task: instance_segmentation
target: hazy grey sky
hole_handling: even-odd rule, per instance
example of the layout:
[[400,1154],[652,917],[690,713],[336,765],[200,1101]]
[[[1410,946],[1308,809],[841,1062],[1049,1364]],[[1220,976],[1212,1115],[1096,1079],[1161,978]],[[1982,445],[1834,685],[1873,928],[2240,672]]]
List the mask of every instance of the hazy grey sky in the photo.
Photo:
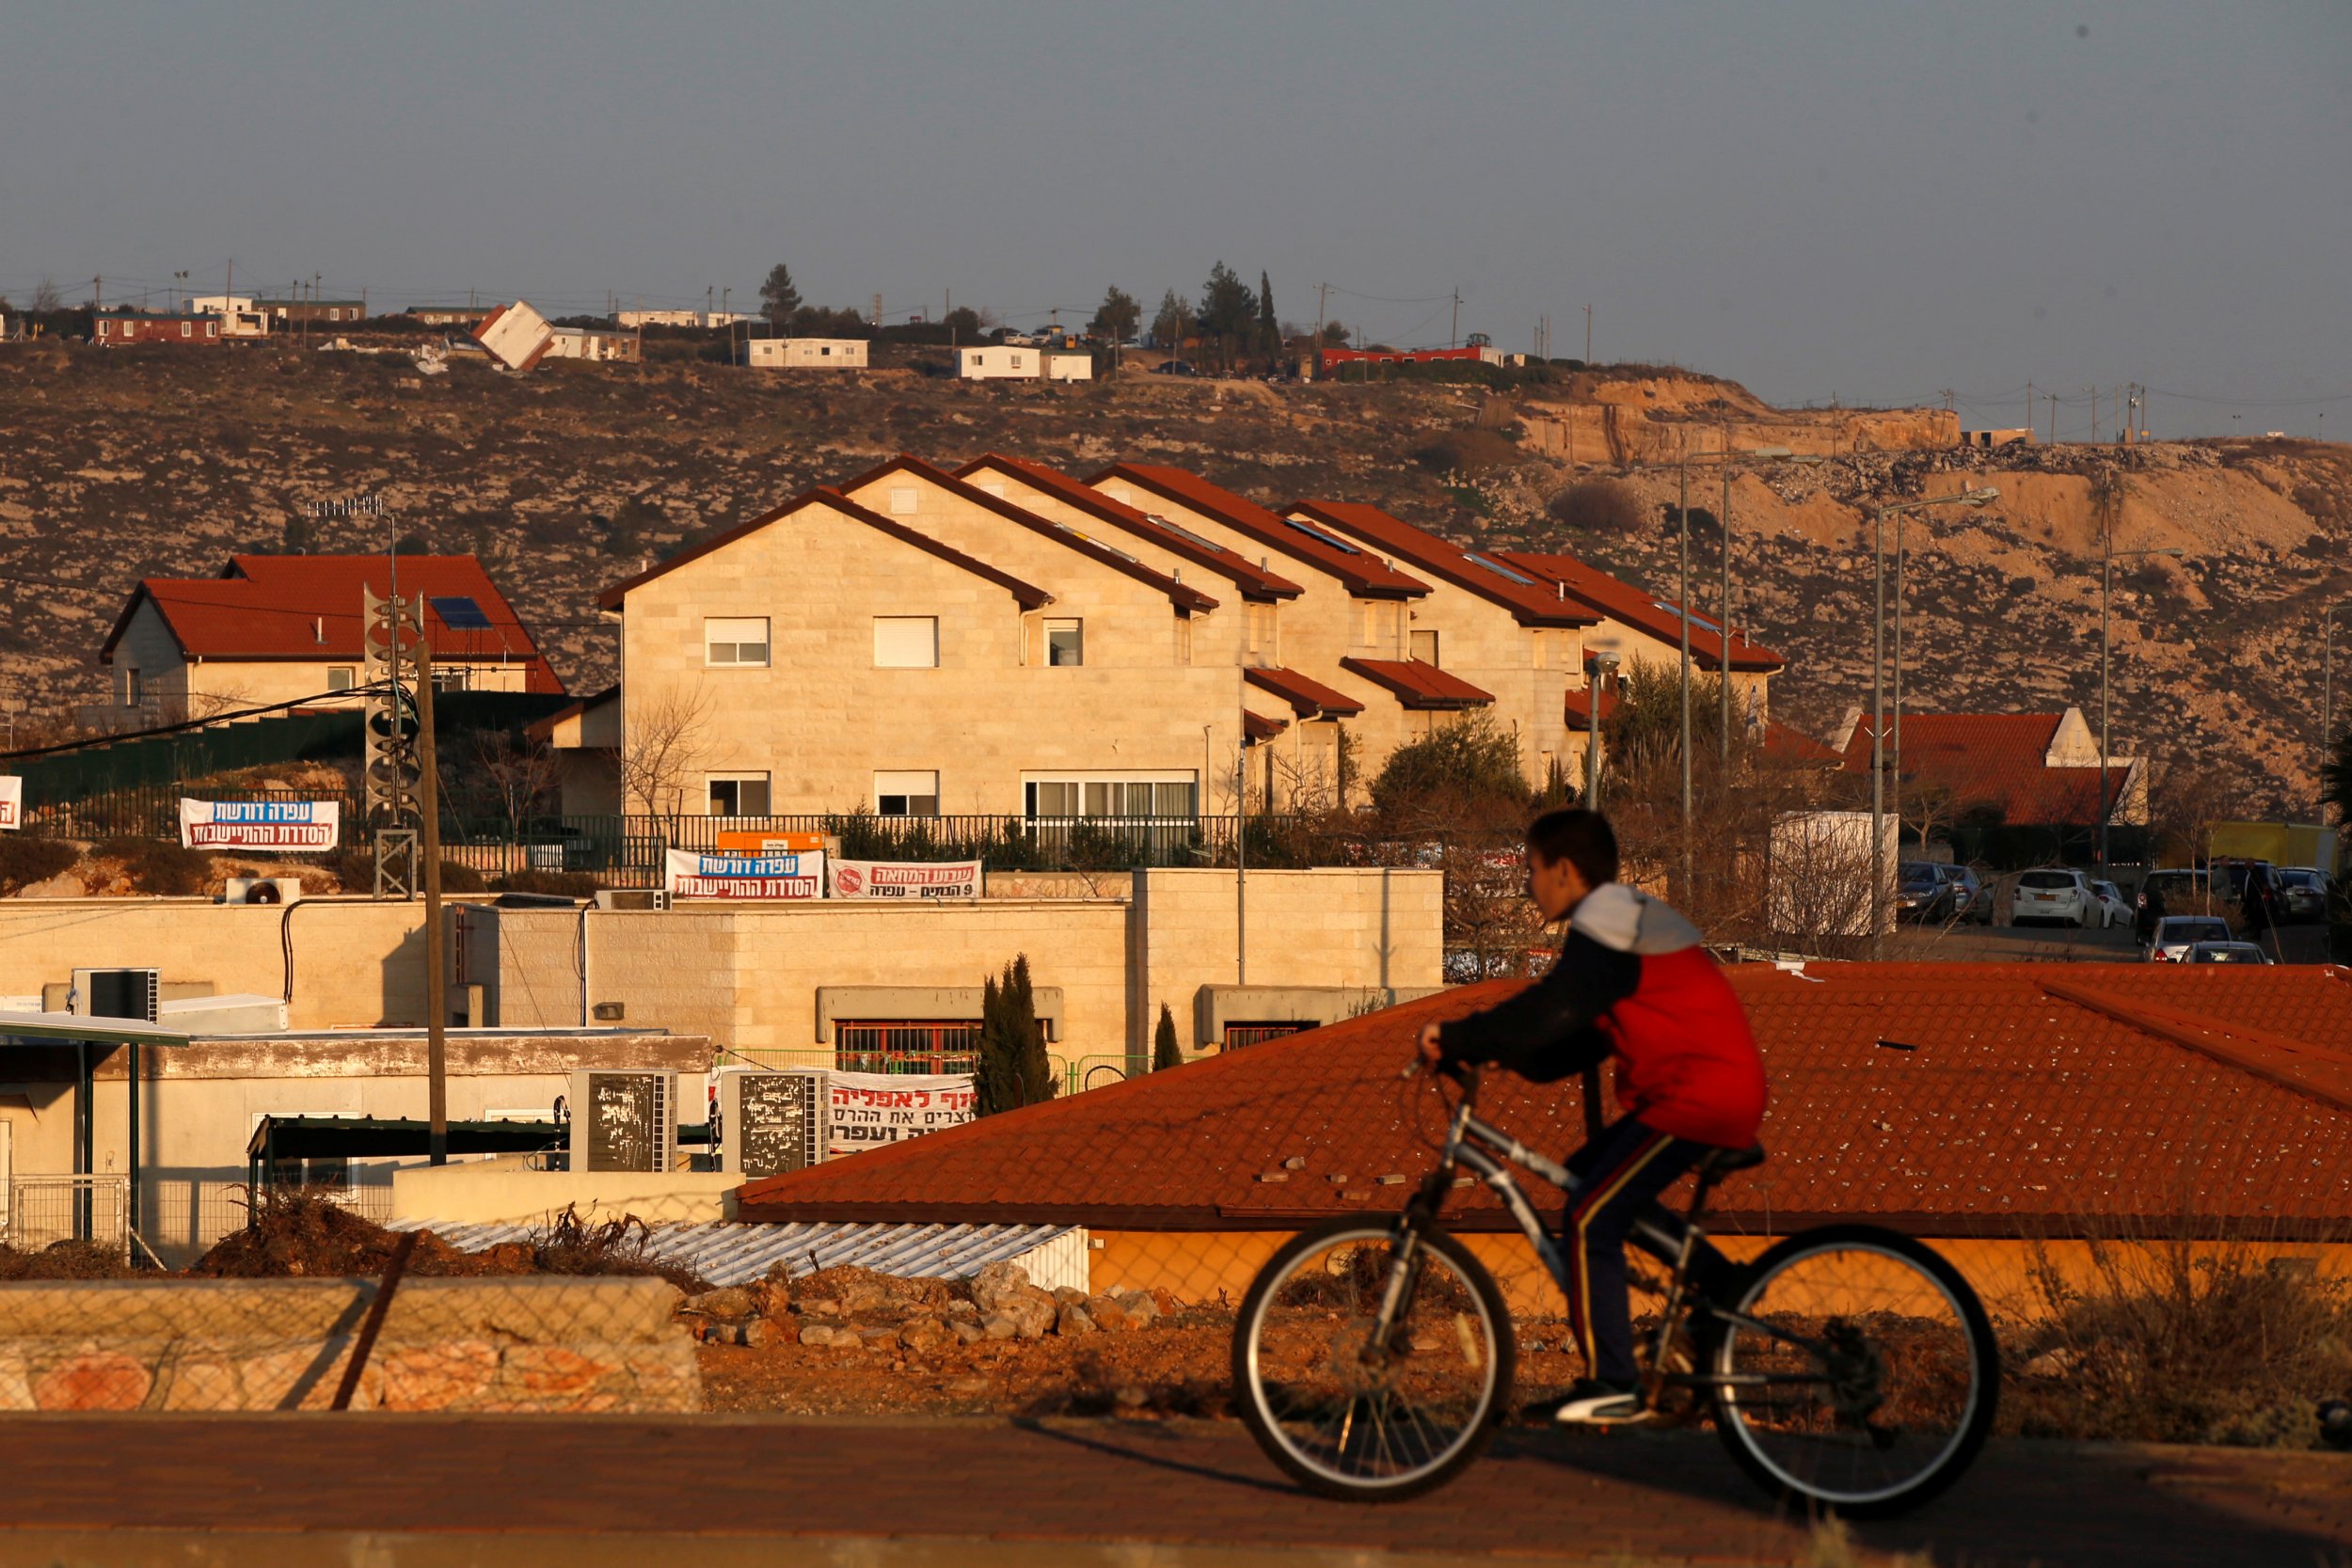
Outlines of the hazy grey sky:
[[1169,285],[1195,295],[1214,261],[1271,277],[1281,315],[1311,322],[1320,280],[1335,315],[1392,341],[1444,342],[1458,285],[1463,326],[1520,349],[1549,311],[1556,353],[1581,354],[1589,302],[1597,356],[1675,360],[1738,378],[1775,401],[1911,402],[1954,388],[1973,424],[2017,422],[2026,381],[2073,393],[2058,428],[2088,428],[2087,387],[2148,383],[2156,431],[2352,428],[2352,12],[2345,0],[1917,6],[1891,0],[1777,0],[1772,4],[318,4],[275,0],[81,1],[13,8],[0,50],[0,289],[22,299],[40,277],[161,301],[181,268],[216,291],[233,256],[239,283],[273,288],[313,274],[376,305],[523,293],[551,312],[601,307],[606,294],[698,306],[710,284],[745,302],[779,258],[813,302],[937,313],[945,292],[1016,323],[1090,309],[1113,282],[1152,304]]

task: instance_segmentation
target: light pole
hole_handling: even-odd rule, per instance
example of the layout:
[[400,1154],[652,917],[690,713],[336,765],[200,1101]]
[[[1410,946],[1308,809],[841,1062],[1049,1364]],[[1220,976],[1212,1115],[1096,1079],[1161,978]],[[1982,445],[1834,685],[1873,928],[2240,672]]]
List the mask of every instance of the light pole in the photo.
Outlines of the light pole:
[[1872,508],[1874,558],[1873,685],[1871,768],[1871,953],[1874,960],[1882,957],[1888,877],[1884,843],[1886,736],[1885,715],[1886,680],[1886,578],[1884,542],[1885,517],[1944,505],[1983,506],[1999,496],[1997,488],[1969,488],[1955,494],[1884,504]]
[[2097,854],[2098,866],[2104,874],[2107,867],[2109,799],[2106,785],[2110,752],[2110,627],[2112,563],[2116,559],[2158,556],[2179,559],[2185,552],[2180,547],[2153,548],[2117,552],[2109,546],[2103,558],[2101,643],[2101,723],[2099,769],[2099,807]]
[[1588,681],[1588,725],[1586,767],[1585,808],[1594,811],[1600,810],[1600,701],[1603,685],[1620,665],[1620,655],[1604,649],[1594,655],[1595,672]]
[[2315,774],[2318,788],[2324,791],[2324,773],[2332,759],[2333,740],[2332,698],[2332,662],[2333,621],[2338,606],[2331,602],[2326,610],[2323,663],[2323,709],[2321,740],[2319,752],[2319,769]]

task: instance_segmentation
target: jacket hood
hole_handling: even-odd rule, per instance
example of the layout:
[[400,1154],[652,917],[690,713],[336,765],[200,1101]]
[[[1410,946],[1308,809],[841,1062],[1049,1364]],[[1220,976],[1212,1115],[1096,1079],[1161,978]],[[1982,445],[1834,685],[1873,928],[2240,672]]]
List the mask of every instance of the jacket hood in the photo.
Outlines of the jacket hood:
[[1695,926],[1669,906],[1626,884],[1613,881],[1593,889],[1573,912],[1568,927],[1613,950],[1638,955],[1662,955],[1700,945],[1704,938]]

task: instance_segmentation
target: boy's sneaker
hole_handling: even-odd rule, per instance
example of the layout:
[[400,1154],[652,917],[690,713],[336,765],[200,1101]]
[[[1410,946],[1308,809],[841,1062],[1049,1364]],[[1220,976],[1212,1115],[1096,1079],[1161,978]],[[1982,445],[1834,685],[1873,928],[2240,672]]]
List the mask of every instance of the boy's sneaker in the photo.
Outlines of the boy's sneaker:
[[1650,1420],[1655,1414],[1643,1403],[1638,1388],[1631,1385],[1616,1385],[1591,1378],[1581,1378],[1569,1387],[1566,1398],[1552,1414],[1554,1423],[1564,1425],[1617,1425]]

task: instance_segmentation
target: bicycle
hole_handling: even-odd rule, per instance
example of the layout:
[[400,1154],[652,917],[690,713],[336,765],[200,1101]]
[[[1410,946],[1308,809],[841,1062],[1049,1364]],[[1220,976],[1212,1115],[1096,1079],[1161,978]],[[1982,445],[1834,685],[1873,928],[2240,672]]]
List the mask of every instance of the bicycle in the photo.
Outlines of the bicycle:
[[[1685,1216],[1656,1207],[1635,1224],[1635,1240],[1668,1267],[1663,1309],[1643,1337],[1645,1406],[1705,1400],[1718,1434],[1742,1471],[1778,1498],[1860,1518],[1888,1515],[1925,1502],[1965,1471],[1987,1437],[1997,1407],[1998,1350],[1982,1305],[1957,1269],[1918,1241],[1864,1224],[1829,1225],[1784,1239],[1743,1266],[1708,1243],[1701,1227],[1710,1192],[1724,1177],[1764,1162],[1759,1147],[1707,1155]],[[1302,1232],[1275,1252],[1252,1283],[1239,1310],[1232,1353],[1236,1409],[1263,1450],[1306,1490],[1347,1501],[1403,1501],[1451,1481],[1484,1450],[1508,1405],[1518,1353],[1508,1310],[1490,1272],[1438,1221],[1448,1193],[1475,1177],[1497,1195],[1555,1283],[1565,1279],[1561,1252],[1511,1171],[1514,1166],[1572,1192],[1570,1172],[1475,1116],[1477,1074],[1455,1069],[1442,1074],[1461,1086],[1438,1164],[1395,1217],[1342,1217]]]

